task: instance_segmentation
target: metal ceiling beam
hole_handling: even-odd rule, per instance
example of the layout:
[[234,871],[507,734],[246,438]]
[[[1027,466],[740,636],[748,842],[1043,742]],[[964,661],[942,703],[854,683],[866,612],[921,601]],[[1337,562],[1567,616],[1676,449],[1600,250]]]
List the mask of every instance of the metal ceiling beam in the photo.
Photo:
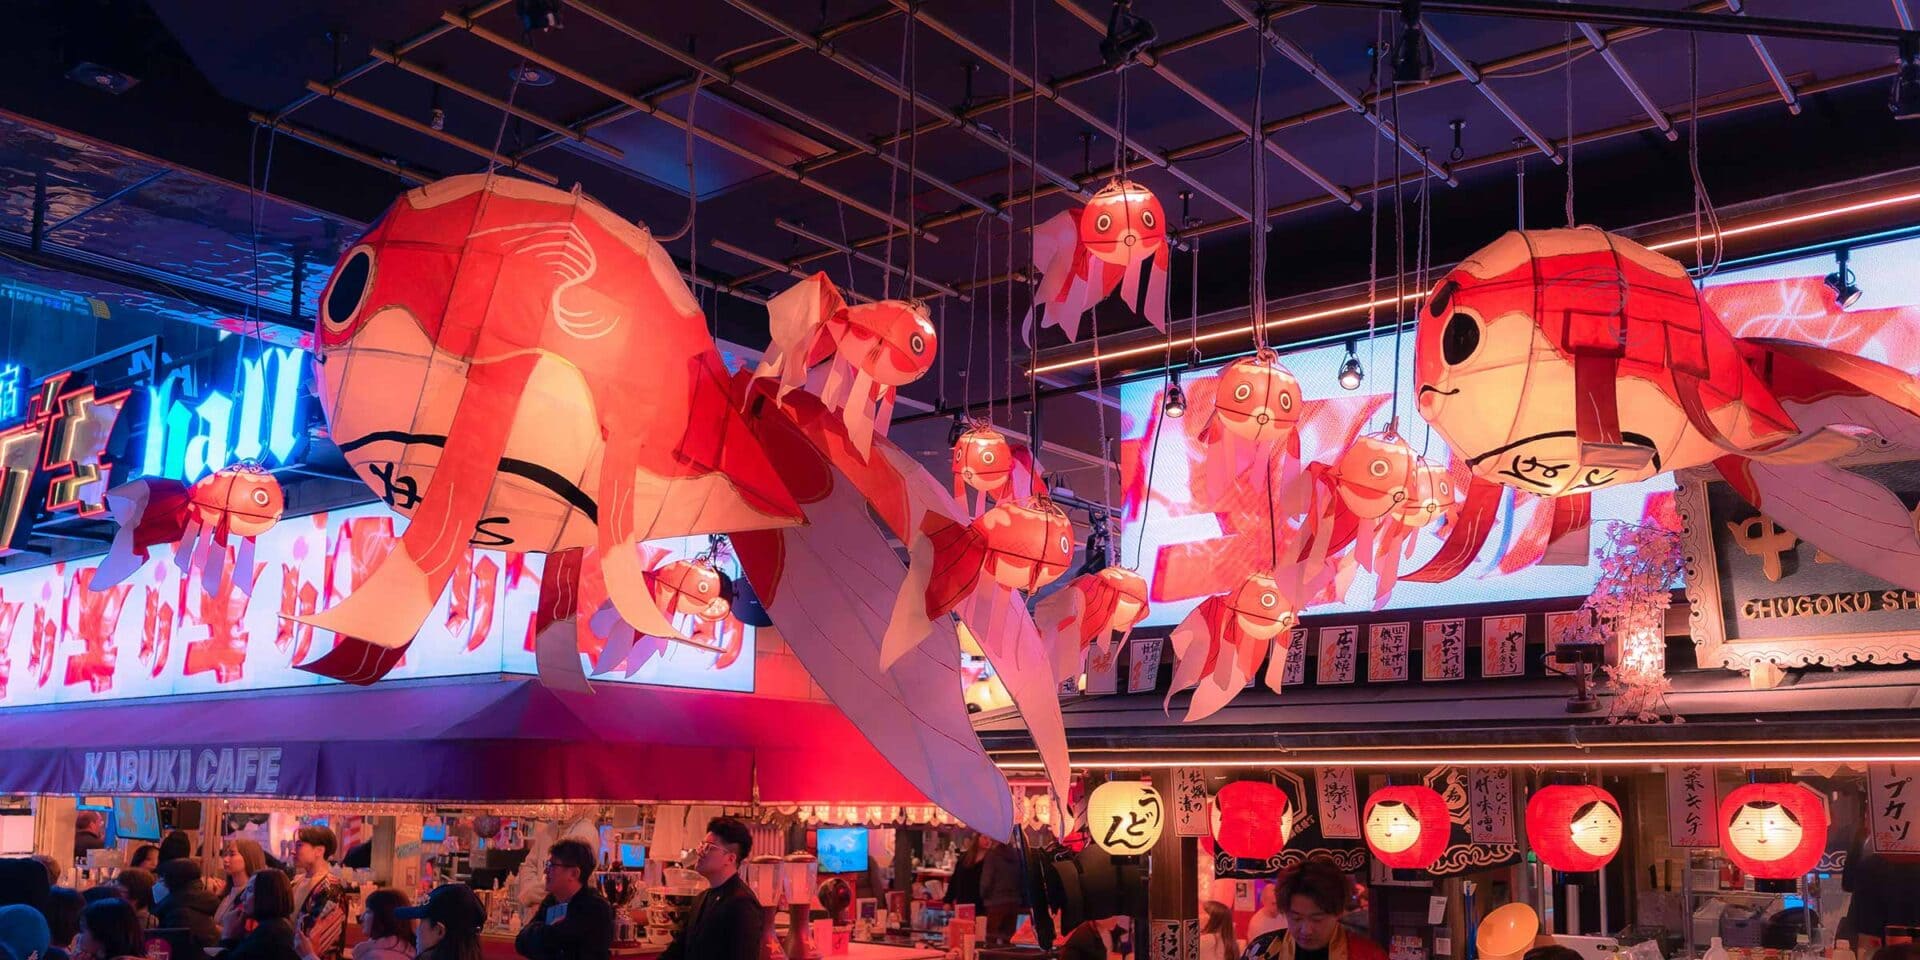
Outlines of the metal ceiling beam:
[[917,91],[908,89],[879,70],[788,23],[748,0],[723,0],[729,5],[795,41],[809,46],[814,52],[900,99],[905,100],[1013,158],[1069,193],[1077,196],[1086,190],[1079,182],[1047,167],[1030,154],[1018,149],[1011,140],[989,132],[976,122],[968,120]]
[[[625,152],[619,148],[600,140],[586,136],[563,125],[493,96],[399,55],[376,47],[369,51],[374,58],[458,93],[491,108],[511,115],[600,152],[616,160],[624,160]],[[522,158],[512,157],[516,161]]]
[[[1251,125],[1235,112],[1222,105],[1196,86],[1178,75],[1149,52],[1139,59],[1156,74],[1207,110],[1235,127],[1243,136],[1252,137]],[[1357,211],[1362,206],[1349,190],[1338,185],[1273,140],[1263,135],[1259,138],[1263,147],[1333,197]],[[1056,0],[1057,5],[1068,11],[1095,32],[1105,34],[1106,25],[1079,6],[1076,0]],[[1305,8],[1296,5],[1274,15],[1283,15]],[[1244,219],[1249,218],[1245,209],[1236,209],[1236,213]]]
[[1221,0],[1226,6],[1250,26],[1255,27],[1273,48],[1306,72],[1317,82],[1334,94],[1354,112],[1358,113],[1390,143],[1396,145],[1448,186],[1457,186],[1458,182],[1446,168],[1432,163],[1425,148],[1400,134],[1396,127],[1363,102],[1331,75],[1305,50],[1288,38],[1274,30],[1260,12],[1249,6],[1242,0]]
[[1483,97],[1514,125],[1521,134],[1556,165],[1562,164],[1562,157],[1499,93],[1486,83],[1483,73],[1469,61],[1457,53],[1439,34],[1433,24],[1425,23],[1424,32],[1429,45],[1456,68]]
[[[1689,11],[1578,2],[1551,2],[1547,0],[1422,0],[1422,10],[1428,14],[1447,14],[1560,22],[1588,22],[1775,38],[1865,44],[1895,48],[1913,32],[1901,28],[1772,17],[1724,16]],[[1314,5],[1398,11],[1402,0],[1310,0]],[[1226,0],[1231,5],[1238,5],[1241,0]]]
[[[451,32],[453,27],[443,21],[391,47],[394,53],[403,56]],[[331,88],[337,88],[372,71],[383,64],[380,59],[370,59],[331,78],[325,85]],[[292,113],[320,99],[320,95],[308,91],[268,117],[267,127],[277,125]],[[480,17],[511,4],[514,0],[488,0],[467,9],[466,16]]]
[[1654,103],[1648,94],[1632,75],[1624,63],[1610,47],[1609,39],[1590,24],[1581,22],[1574,25],[1594,51],[1610,69],[1659,131],[1670,141],[1678,140],[1678,133],[1667,114]]
[[[1017,66],[967,38],[963,33],[920,9],[918,0],[889,0],[897,7],[973,56],[995,68],[1014,83],[1026,86],[1032,94],[1048,100],[1116,142],[1121,140],[1120,131],[1111,123],[1067,98],[1054,86],[1029,75]],[[1127,146],[1134,153],[1239,216],[1249,216],[1246,209],[1222,194],[1200,178],[1175,165],[1156,149],[1130,142]]]
[[[797,266],[755,253],[722,240],[714,239],[709,241],[711,247],[725,253],[760,264],[769,269],[800,279],[808,278],[812,273]],[[847,298],[862,303],[871,303],[873,298],[850,289],[843,292]]]
[[[1748,39],[1755,54],[1790,114],[1796,116],[1802,111],[1796,95],[1775,61],[1770,51],[1761,37],[1749,35]],[[1727,0],[1729,8],[1736,16],[1745,16],[1744,0]]]
[[495,152],[491,149],[438,129],[327,85],[309,80],[306,86],[311,93],[329,98],[344,105],[467,152],[480,158],[553,185],[558,184],[558,177],[548,172]]
[[893,226],[923,233],[918,227],[748,148],[693,125],[689,126],[684,120],[647,102],[559,62],[480,25],[471,18],[449,11],[442,14],[443,20],[505,50],[615,100],[685,131],[759,166]]
[[277,120],[264,113],[250,112],[249,119],[253,124],[384,171],[409,184],[418,185],[440,179],[442,175],[437,172],[399,163],[284,119]]
[[1891,0],[1895,16],[1901,28],[1905,30],[1914,30],[1916,25],[1907,7],[1906,0]]
[[49,235],[122,199],[169,175],[174,172],[172,168],[163,168],[98,200],[77,212],[44,227],[40,232],[41,237]]
[[707,81],[729,88],[824,132],[857,152],[877,159],[986,213],[1011,223],[1011,216],[990,202],[946,180],[917,169],[869,141],[785,102],[739,78],[738,73],[703,61],[597,8],[575,0],[571,8],[693,70]]
[[[773,221],[776,227],[796,236],[829,248],[843,255],[849,256],[903,278],[909,276],[905,267],[856,249],[849,245],[831,239],[784,218],[777,218]],[[949,285],[924,277],[915,277],[916,282],[944,295],[953,296],[962,302],[970,302],[971,297]]]

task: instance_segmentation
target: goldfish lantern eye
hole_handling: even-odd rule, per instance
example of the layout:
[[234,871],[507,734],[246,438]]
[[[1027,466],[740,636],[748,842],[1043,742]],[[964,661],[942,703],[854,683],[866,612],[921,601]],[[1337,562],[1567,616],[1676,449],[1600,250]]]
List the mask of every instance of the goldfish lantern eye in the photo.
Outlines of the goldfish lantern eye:
[[925,338],[920,333],[916,333],[910,336],[909,345],[913,353],[920,354],[925,352]]
[[1059,540],[1060,549],[1064,552],[1070,552],[1071,548],[1070,542],[1067,536],[1063,535]]
[[1148,228],[1152,228],[1156,226],[1156,219],[1151,210],[1144,210],[1141,215],[1141,221],[1143,225]]
[[1368,464],[1368,472],[1373,476],[1377,478],[1382,478],[1386,476],[1389,471],[1389,464],[1383,459],[1375,459]]
[[1277,598],[1275,593],[1267,592],[1260,595],[1260,602],[1263,607],[1272,608],[1277,604]]
[[993,464],[997,458],[995,452],[990,449],[981,450],[980,456],[982,463],[989,465]]
[[1110,214],[1104,213],[1100,213],[1095,222],[1095,227],[1098,232],[1104,233],[1110,230],[1112,226],[1112,218]]
[[1438,486],[1438,491],[1441,496],[1450,498],[1451,492],[1450,484],[1445,481],[1441,481]]
[[1472,317],[1466,313],[1456,312],[1449,319],[1442,335],[1442,355],[1447,365],[1460,365],[1473,355],[1480,343],[1481,335],[1478,325]]
[[1251,388],[1250,384],[1244,383],[1237,385],[1234,391],[1234,398],[1241,401],[1249,400],[1251,393]]
[[1290,391],[1282,391],[1279,396],[1278,405],[1283,412],[1291,412],[1293,405],[1293,398]]
[[351,253],[333,277],[330,288],[322,303],[321,319],[328,329],[339,331],[348,327],[364,304],[374,270],[374,255],[371,247],[361,246]]
[[252,491],[251,497],[255,504],[262,507],[267,506],[270,500],[270,496],[267,490],[263,488],[257,488]]

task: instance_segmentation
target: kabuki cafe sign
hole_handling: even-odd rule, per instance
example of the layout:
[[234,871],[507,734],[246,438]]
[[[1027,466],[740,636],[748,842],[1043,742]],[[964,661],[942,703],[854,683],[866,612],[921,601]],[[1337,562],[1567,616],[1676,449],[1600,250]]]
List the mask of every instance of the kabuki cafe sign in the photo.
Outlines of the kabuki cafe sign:
[[225,746],[219,747],[146,748],[127,750],[72,751],[67,755],[82,766],[77,793],[248,795],[276,795],[283,792],[283,773],[291,759],[282,746]]

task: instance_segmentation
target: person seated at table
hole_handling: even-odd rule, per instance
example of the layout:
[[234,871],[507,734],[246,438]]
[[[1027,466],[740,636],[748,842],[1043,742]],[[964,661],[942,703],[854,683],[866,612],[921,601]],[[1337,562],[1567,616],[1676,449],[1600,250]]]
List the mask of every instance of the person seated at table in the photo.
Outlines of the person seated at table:
[[119,960],[130,957],[143,959],[146,955],[144,930],[133,906],[120,898],[106,898],[87,905],[82,914],[80,929],[72,944],[71,955],[77,960]]

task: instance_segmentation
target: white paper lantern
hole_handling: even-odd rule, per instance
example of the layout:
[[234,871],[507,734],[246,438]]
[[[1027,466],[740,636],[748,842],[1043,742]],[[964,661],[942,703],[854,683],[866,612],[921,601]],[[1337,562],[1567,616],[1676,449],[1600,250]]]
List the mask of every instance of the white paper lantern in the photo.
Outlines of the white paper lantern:
[[1105,851],[1115,855],[1138,855],[1150,851],[1160,838],[1164,824],[1163,805],[1159,794],[1149,783],[1142,781],[1109,781],[1096,788],[1089,799],[1088,824],[1092,840]]

